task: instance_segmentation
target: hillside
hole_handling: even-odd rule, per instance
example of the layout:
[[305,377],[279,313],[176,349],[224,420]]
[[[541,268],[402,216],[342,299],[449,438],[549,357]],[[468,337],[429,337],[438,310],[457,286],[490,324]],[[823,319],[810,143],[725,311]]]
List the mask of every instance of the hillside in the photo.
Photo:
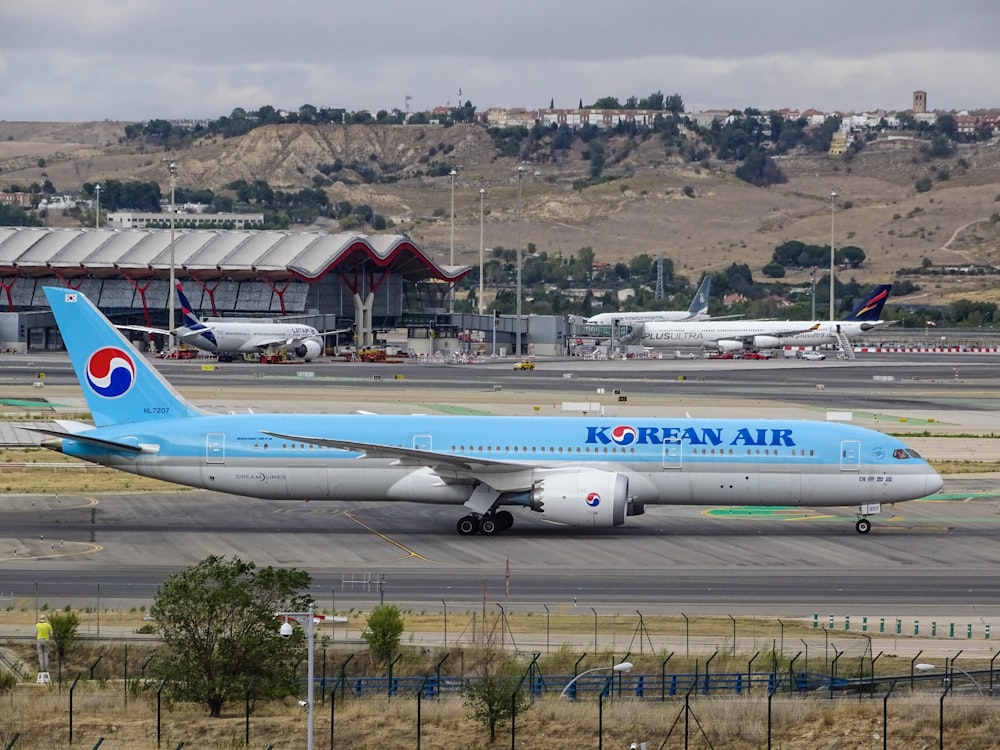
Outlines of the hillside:
[[[862,282],[889,281],[899,268],[919,266],[925,257],[937,265],[1000,263],[1000,222],[989,221],[1000,209],[1000,149],[996,143],[962,147],[950,158],[926,162],[916,141],[879,139],[851,160],[821,155],[784,156],[777,162],[789,181],[769,188],[755,188],[733,177],[733,166],[713,161],[706,167],[669,155],[657,137],[644,140],[621,136],[612,140],[604,174],[616,178],[593,188],[574,189],[574,181],[586,177],[589,165],[579,148],[563,156],[532,162],[523,183],[522,241],[550,253],[574,254],[581,246],[593,247],[598,261],[626,261],[640,253],[672,258],[679,273],[694,279],[702,272],[746,262],[758,278],[775,245],[794,239],[825,246],[831,240],[831,189],[840,193],[832,224],[837,247],[852,243],[864,249],[869,260],[855,275]],[[459,166],[455,187],[455,262],[463,265],[479,262],[480,188],[484,186],[484,245],[514,248],[518,242],[516,158],[501,158],[486,130],[477,126],[268,126],[234,139],[208,138],[181,152],[168,152],[124,143],[124,123],[0,123],[0,187],[50,179],[59,190],[77,190],[82,183],[111,178],[159,181],[165,195],[169,189],[164,157],[178,162],[180,186],[219,189],[236,179],[265,179],[274,189],[293,190],[312,186],[321,166],[340,161],[359,184],[335,183],[327,189],[331,200],[363,204],[388,217],[438,260],[447,264],[451,239],[451,177],[420,176],[437,163]],[[937,305],[961,297],[995,300],[993,278],[956,276],[923,282],[922,300]],[[398,181],[362,183],[347,165],[393,175]],[[928,176],[935,178],[930,192],[917,193],[914,182]],[[786,280],[805,281],[807,273]]]

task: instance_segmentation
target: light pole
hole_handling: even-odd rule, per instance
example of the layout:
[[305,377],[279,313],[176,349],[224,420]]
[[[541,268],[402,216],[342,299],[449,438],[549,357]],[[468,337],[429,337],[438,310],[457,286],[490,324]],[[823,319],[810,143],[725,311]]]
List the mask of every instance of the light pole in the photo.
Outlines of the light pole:
[[810,320],[815,321],[816,319],[816,269],[814,267],[811,273],[811,288],[812,292],[811,296],[812,304],[811,316]]
[[94,187],[96,198],[95,228],[96,229],[100,227],[100,193],[102,186],[98,182]]
[[[451,210],[450,214],[451,218],[450,233],[450,265],[454,267],[454,244],[455,222],[455,179],[457,175],[457,171],[453,168],[450,172],[451,184]],[[454,284],[452,284],[450,292],[449,307],[449,312],[454,314]]]
[[479,285],[479,311],[480,315],[484,314],[485,308],[483,297],[484,291],[484,201],[486,189],[481,187],[479,192],[480,196],[480,252]]
[[305,619],[305,632],[308,643],[307,672],[308,683],[307,688],[307,743],[306,750],[313,750],[314,723],[314,631],[315,605],[310,603],[306,612],[276,612],[274,616],[285,618],[279,630],[282,637],[286,638],[291,636],[293,629],[287,618],[294,618],[300,620]]
[[168,306],[169,313],[168,320],[169,340],[168,338],[169,349],[174,349],[175,310],[174,295],[176,281],[175,276],[175,197],[177,170],[176,162],[169,162],[171,196],[170,209],[170,247],[169,260],[170,266],[169,271]]
[[610,670],[619,673],[632,671],[633,667],[632,663],[626,661],[610,666],[606,666],[596,667],[582,672],[568,682],[561,692],[559,697],[566,697],[570,688],[582,677],[589,674],[597,672]]
[[838,194],[835,188],[830,194],[831,200],[831,224],[830,279],[829,321],[834,321],[834,294],[835,290],[834,281],[835,257],[834,228],[834,211]]
[[[977,680],[965,670],[954,665],[954,660],[952,660],[951,664],[946,666],[946,668],[962,673],[967,679],[971,681],[976,688],[979,695],[981,696],[984,694],[982,689]],[[936,665],[927,663],[918,663],[914,666],[916,670],[923,673],[936,669]]]
[[515,335],[515,356],[521,356],[521,329],[522,307],[522,201],[522,182],[527,168],[522,164],[517,167],[517,181],[518,185],[517,202],[517,223],[518,221],[516,260],[516,307],[515,324],[516,328]]

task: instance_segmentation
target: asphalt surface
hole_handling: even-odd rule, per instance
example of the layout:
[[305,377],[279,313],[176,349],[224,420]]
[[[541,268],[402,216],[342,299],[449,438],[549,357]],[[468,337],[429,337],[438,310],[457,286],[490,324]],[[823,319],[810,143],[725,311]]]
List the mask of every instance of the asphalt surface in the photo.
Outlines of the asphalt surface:
[[[585,533],[547,525],[523,512],[511,532],[492,537],[459,537],[454,530],[459,508],[392,503],[278,503],[202,492],[58,497],[5,495],[0,502],[0,605],[28,607],[38,600],[54,605],[125,607],[150,601],[164,576],[214,554],[308,569],[314,579],[313,596],[342,608],[368,608],[383,598],[415,611],[470,610],[498,605],[510,611],[642,611],[646,613],[755,614],[810,618],[816,613],[849,613],[873,617],[955,617],[1000,622],[1000,476],[949,477],[943,495],[886,509],[868,536],[855,533],[853,512],[761,510],[750,515],[724,508],[656,507],[615,531]],[[817,362],[682,360],[600,362],[541,360],[534,372],[513,372],[513,361],[478,365],[313,363],[293,366],[224,365],[205,371],[199,362],[161,362],[160,367],[183,394],[211,408],[405,412],[435,409],[469,413],[561,414],[565,404],[595,403],[608,414],[640,413],[822,417],[827,410],[851,410],[856,423],[913,432],[917,443],[948,434],[978,434],[983,451],[996,451],[990,436],[1000,395],[1000,356],[928,355],[869,357],[857,362]],[[0,361],[0,390],[4,397],[44,397],[77,409],[82,402],[65,357],[55,354]],[[45,388],[33,388],[43,371]]]

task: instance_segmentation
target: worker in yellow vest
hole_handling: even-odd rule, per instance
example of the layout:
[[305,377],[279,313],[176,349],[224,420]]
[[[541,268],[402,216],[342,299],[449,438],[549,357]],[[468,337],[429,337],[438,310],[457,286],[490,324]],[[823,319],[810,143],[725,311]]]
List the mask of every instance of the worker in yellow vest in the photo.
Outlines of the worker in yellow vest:
[[48,672],[49,656],[48,650],[52,635],[52,626],[47,620],[46,615],[40,615],[36,624],[36,644],[39,667],[39,672]]

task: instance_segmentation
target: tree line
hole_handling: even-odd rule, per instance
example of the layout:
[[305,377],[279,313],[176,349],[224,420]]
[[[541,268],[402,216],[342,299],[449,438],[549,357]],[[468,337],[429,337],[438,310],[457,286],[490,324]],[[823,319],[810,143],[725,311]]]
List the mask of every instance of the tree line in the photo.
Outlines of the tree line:
[[[303,104],[297,110],[283,111],[267,104],[254,111],[236,107],[229,115],[193,124],[179,124],[161,118],[125,126],[125,141],[139,141],[166,149],[185,149],[201,138],[216,136],[227,138],[242,136],[258,127],[280,124],[338,125],[354,124],[425,125],[435,121],[445,128],[461,122],[480,122],[488,128],[499,156],[525,160],[556,159],[567,156],[575,145],[583,144],[585,157],[590,163],[590,180],[599,181],[607,164],[610,138],[623,135],[640,140],[660,136],[665,149],[695,163],[714,158],[722,162],[736,164],[735,175],[749,184],[762,187],[787,181],[772,157],[797,149],[819,153],[828,152],[834,135],[841,127],[843,118],[833,115],[816,126],[803,117],[787,118],[777,111],[764,111],[754,108],[731,111],[726,119],[716,119],[706,128],[687,115],[681,94],[666,95],[658,91],[644,97],[630,96],[623,103],[616,97],[603,97],[580,109],[613,110],[643,110],[658,113],[650,124],[624,118],[608,129],[589,124],[576,127],[556,123],[498,127],[477,116],[477,108],[470,100],[449,109],[442,116],[425,112],[406,113],[396,108],[375,113]],[[900,128],[928,140],[924,155],[930,159],[950,157],[956,142],[987,139],[993,135],[985,125],[973,134],[960,134],[954,116],[944,114],[933,123],[919,121],[907,112],[896,116]],[[852,140],[847,158],[861,150],[876,131]],[[364,181],[374,181],[380,172],[355,164]],[[883,117],[876,130],[888,130],[889,122]]]

